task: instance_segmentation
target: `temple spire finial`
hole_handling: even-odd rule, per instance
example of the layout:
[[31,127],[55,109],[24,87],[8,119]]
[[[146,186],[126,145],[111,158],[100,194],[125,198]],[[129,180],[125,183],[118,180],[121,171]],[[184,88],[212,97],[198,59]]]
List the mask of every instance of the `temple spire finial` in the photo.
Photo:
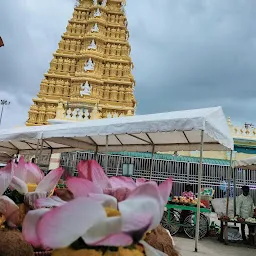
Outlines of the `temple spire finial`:
[[232,124],[231,119],[232,118],[228,117],[227,122],[230,127]]

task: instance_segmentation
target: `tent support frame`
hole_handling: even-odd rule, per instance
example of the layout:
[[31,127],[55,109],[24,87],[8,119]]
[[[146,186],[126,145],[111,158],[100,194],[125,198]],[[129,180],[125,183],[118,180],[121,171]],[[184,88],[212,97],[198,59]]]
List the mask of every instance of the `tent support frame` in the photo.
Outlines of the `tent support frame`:
[[[230,163],[228,175],[228,180],[226,200],[226,216],[230,215],[229,214],[229,209],[230,193],[231,180],[232,172],[232,163],[233,155],[233,151],[230,151]],[[226,227],[224,232],[224,236],[226,243],[228,240],[228,227]]]
[[234,216],[236,216],[236,177],[237,179],[236,175],[236,171],[233,167],[233,183],[234,189],[233,190],[234,204]]
[[36,164],[38,161],[38,153],[40,140],[38,138],[37,143],[37,144],[35,156]]
[[42,137],[41,140],[41,144],[39,153],[38,158],[38,166],[40,166],[42,158],[42,154],[44,143],[44,141]]
[[200,212],[201,194],[201,182],[202,178],[203,162],[203,157],[204,139],[204,130],[201,130],[201,136],[200,153],[200,161],[198,173],[198,198],[197,207],[196,222],[196,226],[195,243],[195,252],[198,252],[198,244],[199,238],[200,216]]
[[105,172],[107,175],[108,171],[108,151],[109,139],[109,135],[106,135],[106,140],[105,151],[106,151],[105,155],[106,153],[105,158]]
[[152,150],[152,154],[150,164],[150,182],[152,178],[153,168],[154,155],[155,151],[155,146],[153,143]]
[[97,162],[98,152],[98,146],[97,144],[94,154],[94,160],[96,160]]

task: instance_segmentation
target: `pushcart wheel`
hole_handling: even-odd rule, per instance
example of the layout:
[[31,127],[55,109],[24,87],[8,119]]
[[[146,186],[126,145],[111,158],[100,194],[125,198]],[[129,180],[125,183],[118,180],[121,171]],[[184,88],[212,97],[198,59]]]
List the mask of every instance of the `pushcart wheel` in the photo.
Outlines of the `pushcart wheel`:
[[169,230],[170,234],[173,236],[178,233],[178,232],[180,228],[180,213],[178,211],[172,210],[174,211],[170,211],[170,220],[168,220],[168,211],[165,211],[162,219],[161,224],[165,229]]
[[[196,215],[193,213],[186,217],[186,218],[184,221],[184,231],[187,236],[192,239],[196,238],[195,237],[196,229]],[[200,214],[200,218],[199,235],[199,239],[202,239],[207,234],[209,225],[207,217],[203,214]]]

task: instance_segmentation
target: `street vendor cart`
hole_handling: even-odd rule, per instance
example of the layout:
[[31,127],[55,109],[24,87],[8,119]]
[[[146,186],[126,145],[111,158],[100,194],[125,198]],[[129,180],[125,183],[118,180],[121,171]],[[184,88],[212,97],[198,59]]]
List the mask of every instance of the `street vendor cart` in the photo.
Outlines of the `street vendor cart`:
[[[162,219],[162,223],[163,227],[169,230],[171,234],[171,235],[175,235],[180,231],[184,231],[184,232],[189,238],[194,239],[196,234],[197,213],[197,209],[196,205],[183,205],[175,204],[170,200],[168,204],[166,206],[166,210]],[[211,213],[210,209],[203,207],[200,208],[199,229],[199,239],[201,239],[206,236],[207,233],[209,228],[209,221],[205,213]],[[188,213],[184,220],[181,216],[181,212],[183,211],[187,211]]]

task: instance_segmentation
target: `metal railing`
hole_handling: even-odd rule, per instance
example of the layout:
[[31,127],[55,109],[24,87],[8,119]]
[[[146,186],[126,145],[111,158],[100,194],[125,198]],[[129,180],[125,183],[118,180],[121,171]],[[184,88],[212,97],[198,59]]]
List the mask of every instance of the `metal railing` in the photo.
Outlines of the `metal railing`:
[[[158,182],[164,181],[171,176],[174,180],[173,189],[173,195],[180,195],[184,190],[186,184],[188,183],[192,185],[195,191],[197,190],[198,174],[199,163],[174,161],[172,160],[155,159],[118,155],[108,155],[108,162],[107,175],[109,176],[122,175],[122,168],[123,164],[133,164],[134,166],[133,178],[138,178],[143,177],[147,179],[150,179],[151,162],[153,166],[152,179]],[[215,198],[223,198],[223,193],[220,189],[220,184],[222,180],[227,180],[228,176],[229,166],[208,164],[203,164],[202,187],[212,187],[215,191]],[[72,175],[76,175],[77,172],[76,167],[80,160],[96,159],[104,169],[106,154],[98,153],[95,157],[94,153],[88,152],[73,152],[71,153],[63,153],[61,156],[61,165]],[[240,187],[244,185],[249,185],[251,188],[251,193],[256,204],[256,171],[234,169],[232,172],[232,180],[235,173],[237,189],[236,190],[236,196],[241,193]]]

